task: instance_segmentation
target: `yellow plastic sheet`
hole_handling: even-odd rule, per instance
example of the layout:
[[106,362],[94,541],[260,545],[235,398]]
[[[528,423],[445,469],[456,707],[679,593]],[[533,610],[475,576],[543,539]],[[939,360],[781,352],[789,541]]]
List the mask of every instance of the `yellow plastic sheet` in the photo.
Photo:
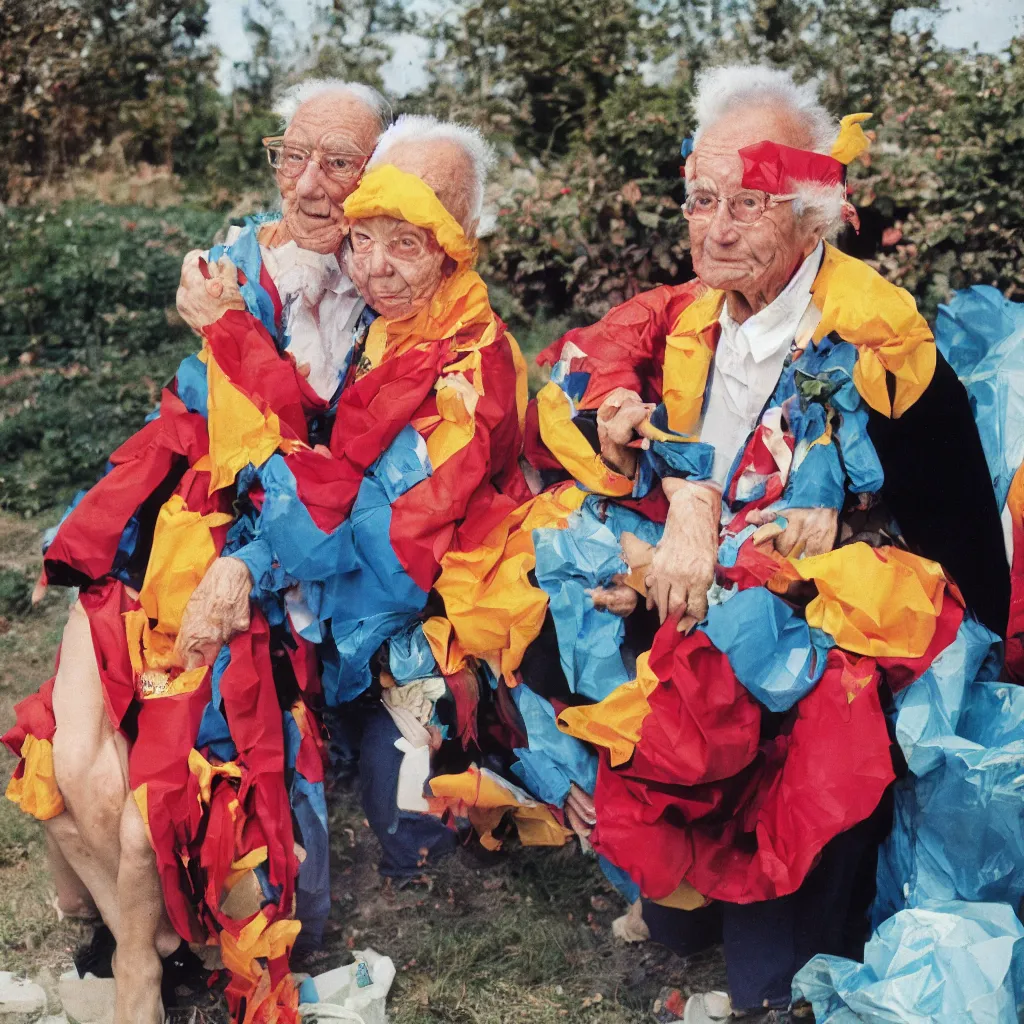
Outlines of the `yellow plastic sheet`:
[[438,776],[430,780],[430,788],[433,795],[431,805],[436,814],[447,808],[459,817],[468,817],[480,837],[481,844],[487,849],[496,850],[502,844],[492,835],[506,813],[511,811],[522,845],[562,846],[573,836],[572,831],[559,824],[548,807],[533,800],[524,792],[485,770],[471,766],[461,774]]
[[768,583],[771,589],[783,592],[791,581],[812,580],[819,592],[804,610],[807,623],[832,635],[839,646],[853,653],[879,657],[920,657],[924,655],[934,635],[945,589],[945,576],[939,564],[893,547],[876,548],[859,541],[815,557],[782,561],[779,573]]
[[647,697],[657,688],[659,681],[648,665],[649,651],[637,658],[637,679],[620,686],[606,698],[596,704],[565,708],[558,716],[557,723],[561,731],[592,744],[609,749],[611,766],[616,767],[629,761],[640,737],[641,725],[651,710]]
[[364,175],[358,188],[346,199],[343,207],[346,217],[352,221],[378,216],[387,216],[413,224],[431,231],[442,249],[462,267],[473,263],[477,253],[476,244],[466,236],[461,226],[442,204],[432,189],[421,179],[392,165],[384,165]]
[[447,618],[453,628],[461,652],[496,663],[508,683],[514,683],[512,675],[519,666],[525,649],[539,634],[547,608],[548,599],[545,592],[531,584],[527,575],[536,565],[531,530],[544,527],[561,527],[586,498],[587,494],[574,486],[558,492],[544,492],[515,510],[490,531],[482,543],[469,550],[448,552],[442,557],[440,575],[434,587],[443,599]]
[[578,483],[593,493],[610,496],[626,496],[632,494],[633,484],[630,479],[608,467],[574,423],[571,399],[555,382],[548,382],[537,395],[539,429],[543,442]]
[[693,434],[699,425],[708,374],[714,352],[716,324],[724,302],[724,292],[708,289],[683,310],[666,339],[663,375],[663,399],[668,416],[668,425],[671,430],[684,434]]
[[860,112],[846,115],[841,119],[839,134],[830,154],[835,159],[847,166],[870,147],[870,142],[861,125],[873,116],[870,112]]
[[[931,382],[936,364],[936,352],[932,333],[909,292],[890,283],[861,261],[843,254],[826,243],[823,263],[812,287],[812,296],[822,315],[812,339],[816,342],[832,332],[859,349],[853,377],[859,392],[871,407],[887,416],[897,418],[913,405]],[[886,373],[895,377],[895,399],[890,402]]]
[[56,784],[53,763],[53,749],[51,741],[28,734],[23,741],[21,751],[23,767],[20,777],[12,777],[6,789],[6,798],[18,805],[23,811],[41,821],[49,820],[63,812],[65,808],[62,796]]
[[233,517],[228,513],[211,513],[206,515],[188,510],[181,495],[172,495],[162,507],[157,520],[149,562],[139,599],[147,616],[156,622],[155,630],[168,635],[177,635],[186,603],[217,554],[211,532],[212,528],[230,523]]
[[206,354],[208,393],[208,418],[209,456],[196,463],[196,468],[209,469],[211,475],[209,489],[210,494],[223,487],[233,484],[239,471],[249,464],[259,467],[283,444],[279,418],[273,411],[261,412],[252,401],[235,387],[207,349]]

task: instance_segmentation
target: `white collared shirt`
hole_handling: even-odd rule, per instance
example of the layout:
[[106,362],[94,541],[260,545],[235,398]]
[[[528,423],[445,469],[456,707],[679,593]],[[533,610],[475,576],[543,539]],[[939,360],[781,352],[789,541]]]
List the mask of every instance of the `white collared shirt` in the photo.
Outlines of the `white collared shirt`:
[[[325,400],[331,399],[342,382],[354,342],[354,327],[365,307],[365,303],[333,254],[321,254],[300,248],[293,240],[284,245],[272,248],[260,246],[262,259],[278,291],[283,307],[282,320],[287,352],[293,354],[298,366],[309,365],[308,382],[316,393]],[[240,229],[233,227],[226,236],[228,246],[237,239]]]
[[721,331],[715,354],[712,379],[700,433],[701,440],[715,447],[713,480],[723,487],[734,459],[754,428],[765,405],[777,385],[786,358],[810,299],[811,289],[821,263],[824,246],[820,243],[802,264],[776,299],[740,325],[729,315],[727,302],[723,307],[719,320]]

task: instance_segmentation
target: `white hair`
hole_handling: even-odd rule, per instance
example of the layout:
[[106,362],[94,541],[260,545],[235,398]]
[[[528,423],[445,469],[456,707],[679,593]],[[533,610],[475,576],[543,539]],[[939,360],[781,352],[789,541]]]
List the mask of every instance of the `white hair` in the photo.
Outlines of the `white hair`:
[[[766,66],[734,64],[705,69],[696,76],[693,109],[695,117],[694,142],[698,142],[702,134],[725,115],[743,107],[768,106],[786,109],[806,128],[814,152],[829,154],[838,136],[839,124],[818,99],[818,84],[813,81],[797,84],[790,71]],[[840,224],[846,188],[842,184],[831,186],[809,182],[794,184],[794,211],[798,216],[815,215],[823,220],[823,234],[834,235]]]
[[316,97],[329,94],[348,97],[359,101],[379,120],[379,132],[384,131],[391,122],[392,111],[389,103],[376,89],[361,83],[352,83],[333,78],[317,79],[313,78],[303,81],[289,88],[280,95],[274,104],[274,112],[282,119],[282,131],[286,128],[301,105]]
[[396,144],[409,142],[424,143],[443,141],[453,143],[463,150],[473,167],[473,179],[466,187],[466,194],[468,213],[463,228],[479,221],[483,210],[485,186],[488,175],[496,163],[496,153],[477,128],[452,122],[443,122],[433,116],[423,115],[403,114],[382,134],[368,164],[368,169],[387,163],[387,154]]

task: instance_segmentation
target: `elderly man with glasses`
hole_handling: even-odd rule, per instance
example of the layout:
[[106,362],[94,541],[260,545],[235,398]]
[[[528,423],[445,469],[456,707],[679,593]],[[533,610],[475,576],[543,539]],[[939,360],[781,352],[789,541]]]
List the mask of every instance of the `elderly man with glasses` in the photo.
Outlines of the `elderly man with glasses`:
[[[970,403],[909,294],[826,242],[846,212],[845,165],[868,145],[857,114],[836,125],[809,86],[776,69],[726,66],[697,79],[695,145],[684,145],[689,236],[696,281],[639,294],[590,327],[572,330],[539,357],[554,368],[528,421],[527,452],[548,488],[488,535],[481,551],[446,555],[438,586],[463,649],[499,662],[522,721],[508,768],[533,796],[564,811],[566,821],[589,838],[610,875],[637,905],[623,933],[652,935],[686,955],[724,937],[733,1008],[786,1015],[794,972],[816,952],[845,953],[864,939],[858,879],[869,878],[894,771],[882,701],[921,676],[939,652],[958,644],[946,664],[960,665],[982,622],[1001,634],[1007,622],[1008,573],[995,501]],[[685,1020],[724,1019],[731,1012],[726,998],[689,1005]],[[464,621],[448,597],[449,584],[473,595]],[[482,624],[468,614],[479,606],[497,610]]]
[[[10,792],[24,810],[45,821],[52,867],[63,911],[103,919],[91,947],[76,958],[81,970],[116,979],[116,1022],[159,1022],[177,983],[199,966],[185,942],[221,941],[232,1005],[288,1003],[287,955],[302,925],[305,939],[317,943],[330,903],[316,647],[288,623],[284,599],[269,607],[247,655],[223,656],[211,673],[222,639],[249,625],[249,579],[239,562],[215,557],[242,544],[260,509],[252,472],[277,449],[313,448],[327,443],[354,350],[374,317],[338,262],[348,226],[343,210],[387,121],[388,105],[372,88],[335,81],[305,82],[283,98],[285,132],[264,142],[281,192],[281,213],[232,231],[226,245],[185,257],[178,294],[179,312],[204,340],[202,351],[184,360],[146,426],[112,455],[104,477],[69,509],[45,552],[46,581],[81,588],[65,628],[56,677],[17,708],[18,722],[4,740],[21,759]],[[201,580],[208,598],[197,615],[188,601]],[[224,615],[239,593],[235,617]]]

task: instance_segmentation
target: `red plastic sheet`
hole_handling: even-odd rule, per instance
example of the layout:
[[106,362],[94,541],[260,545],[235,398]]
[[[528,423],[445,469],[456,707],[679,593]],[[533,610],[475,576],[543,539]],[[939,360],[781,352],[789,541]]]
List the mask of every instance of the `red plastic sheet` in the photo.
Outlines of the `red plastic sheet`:
[[795,183],[808,183],[824,185],[837,185],[845,180],[846,168],[841,162],[829,156],[772,142],[765,141],[741,149],[739,153],[745,167],[741,183],[743,188],[760,190],[774,194],[785,194],[790,192]]

